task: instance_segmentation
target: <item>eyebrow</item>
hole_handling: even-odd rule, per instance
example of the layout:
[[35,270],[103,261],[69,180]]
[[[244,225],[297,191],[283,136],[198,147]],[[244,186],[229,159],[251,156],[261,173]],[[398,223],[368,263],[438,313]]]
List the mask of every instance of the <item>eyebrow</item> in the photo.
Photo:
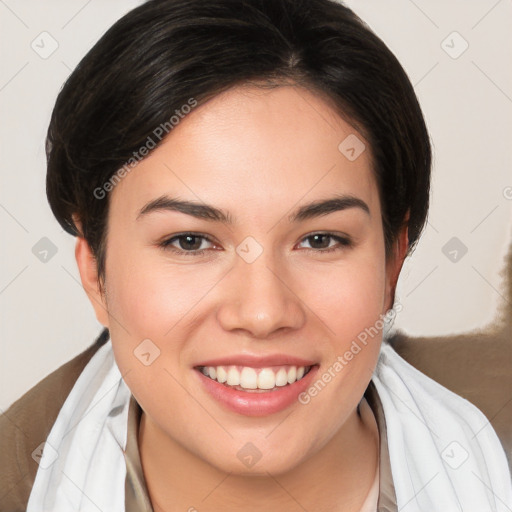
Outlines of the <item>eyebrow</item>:
[[[142,217],[152,212],[159,211],[177,211],[200,219],[218,222],[229,225],[233,225],[235,221],[231,214],[211,205],[186,200],[182,200],[164,195],[149,202],[142,207],[136,218],[138,220]],[[326,215],[337,211],[341,211],[353,208],[359,208],[370,216],[370,210],[366,202],[359,198],[352,195],[343,194],[339,194],[330,198],[322,200],[318,200],[301,206],[289,215],[288,219],[290,223],[294,223]]]

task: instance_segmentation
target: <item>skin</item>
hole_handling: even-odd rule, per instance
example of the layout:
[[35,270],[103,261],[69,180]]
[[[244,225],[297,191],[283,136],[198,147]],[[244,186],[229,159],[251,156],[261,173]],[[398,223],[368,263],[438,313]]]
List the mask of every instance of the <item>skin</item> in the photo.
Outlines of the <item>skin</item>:
[[[76,257],[82,281],[100,323],[110,329],[115,358],[125,380],[143,410],[138,439],[144,473],[155,510],[205,510],[358,511],[373,480],[378,459],[378,443],[356,410],[378,360],[382,334],[378,333],[308,405],[296,403],[281,412],[261,417],[249,417],[228,410],[211,398],[199,384],[193,367],[201,361],[230,354],[291,354],[318,362],[320,376],[366,327],[370,327],[393,305],[395,285],[407,250],[407,228],[400,233],[392,258],[385,259],[381,206],[371,166],[369,146],[355,161],[349,161],[337,147],[351,133],[365,140],[335,112],[324,98],[299,86],[287,85],[266,91],[252,86],[233,88],[190,112],[160,145],[112,190],[110,200],[104,297],[98,289],[95,261],[85,239],[77,238]],[[135,220],[141,207],[165,193],[177,198],[207,203],[229,212],[237,221],[232,227],[173,211],[154,212]],[[351,194],[367,202],[371,215],[356,207],[291,224],[287,217],[295,208],[311,201],[329,198],[335,193]],[[158,242],[186,231],[202,232],[212,241],[198,239],[204,255],[179,255],[158,246]],[[160,349],[160,356],[149,366],[142,365],[132,352],[147,337]],[[263,253],[250,265],[236,253],[236,247],[249,235],[263,247]],[[251,441],[263,456],[250,470],[237,458],[237,451]],[[355,245],[346,248],[330,237],[318,242],[307,237],[320,230],[351,237]],[[188,246],[177,240],[171,246],[185,251]],[[328,254],[326,248],[339,247]]]

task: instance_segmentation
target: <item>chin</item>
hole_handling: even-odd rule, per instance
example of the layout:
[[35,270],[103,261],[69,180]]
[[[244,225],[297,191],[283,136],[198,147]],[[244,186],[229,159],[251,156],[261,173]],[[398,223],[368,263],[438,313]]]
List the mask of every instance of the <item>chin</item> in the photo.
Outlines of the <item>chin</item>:
[[[299,439],[294,439],[286,444],[280,440],[276,444],[264,439],[260,440],[254,435],[251,440],[250,436],[245,435],[240,438],[231,439],[229,443],[223,443],[215,453],[195,453],[201,458],[219,471],[233,475],[242,476],[268,477],[269,473],[274,476],[288,473],[304,462],[307,455],[304,448],[307,440]],[[291,435],[286,437],[290,439]]]

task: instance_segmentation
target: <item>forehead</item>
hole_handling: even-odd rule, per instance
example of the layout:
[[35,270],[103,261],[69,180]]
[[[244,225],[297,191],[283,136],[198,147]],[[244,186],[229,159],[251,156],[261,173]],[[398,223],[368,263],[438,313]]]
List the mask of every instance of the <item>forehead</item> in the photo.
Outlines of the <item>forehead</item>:
[[111,192],[111,209],[134,218],[144,204],[164,194],[214,204],[249,220],[253,215],[273,216],[299,202],[329,196],[335,193],[348,193],[362,198],[375,209],[379,208],[376,184],[371,167],[370,149],[363,137],[348,123],[319,95],[297,86],[283,86],[271,89],[243,86],[228,90],[183,116],[157,148],[129,172]]

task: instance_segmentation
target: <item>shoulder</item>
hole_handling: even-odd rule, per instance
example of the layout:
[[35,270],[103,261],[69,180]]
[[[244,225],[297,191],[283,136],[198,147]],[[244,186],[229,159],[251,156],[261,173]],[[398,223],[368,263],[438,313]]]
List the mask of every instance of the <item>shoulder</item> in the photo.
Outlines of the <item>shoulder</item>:
[[91,346],[47,376],[28,391],[8,408],[0,417],[0,452],[2,456],[2,463],[0,467],[0,500],[5,510],[14,511],[24,511],[29,497],[38,467],[37,463],[32,457],[33,452],[45,441],[55,421],[60,409],[84,367],[97,350],[108,340],[108,332],[105,328],[99,336]]
[[493,333],[472,333],[454,336],[438,337],[410,337],[399,331],[388,340],[395,351],[409,363],[428,376],[450,390],[468,400],[484,413],[502,443],[512,471],[512,393],[512,345],[510,337],[505,331]]

